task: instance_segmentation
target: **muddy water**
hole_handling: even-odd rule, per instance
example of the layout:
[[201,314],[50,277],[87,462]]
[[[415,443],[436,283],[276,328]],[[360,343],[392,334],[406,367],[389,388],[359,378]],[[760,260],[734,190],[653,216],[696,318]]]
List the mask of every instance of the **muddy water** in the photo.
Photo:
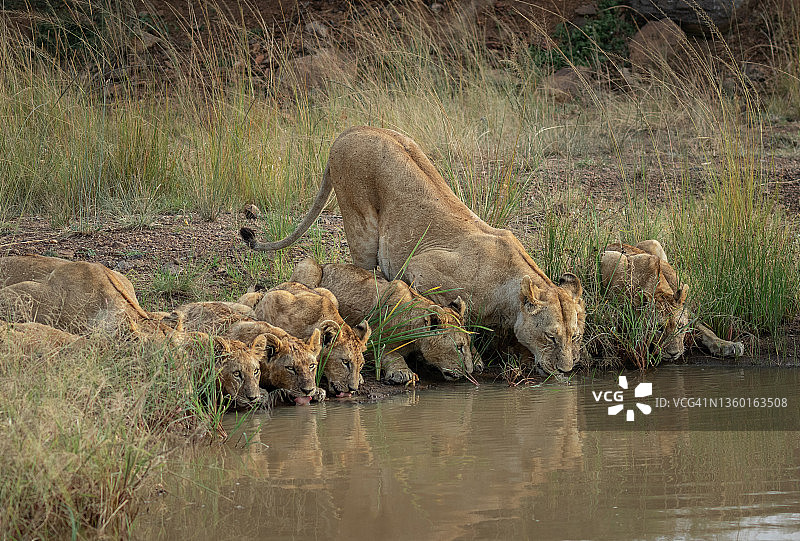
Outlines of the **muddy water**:
[[[785,430],[721,432],[703,424],[704,408],[696,407],[681,413],[693,416],[692,430],[592,430],[592,416],[607,409],[606,403],[586,404],[586,387],[579,384],[519,388],[487,383],[478,388],[463,384],[399,396],[375,403],[330,402],[304,407],[281,408],[248,420],[228,445],[196,450],[191,459],[171,464],[162,481],[168,494],[154,498],[138,520],[137,537],[151,539],[231,539],[235,538],[306,539],[557,539],[670,539],[675,538],[796,539],[800,537],[800,432]],[[787,429],[797,420],[800,370],[669,367],[644,375],[659,397],[743,396],[788,398],[787,407],[779,412]],[[731,414],[746,420],[753,410],[741,407]],[[614,390],[617,377],[610,375],[601,383]],[[642,377],[631,373],[631,384]]]

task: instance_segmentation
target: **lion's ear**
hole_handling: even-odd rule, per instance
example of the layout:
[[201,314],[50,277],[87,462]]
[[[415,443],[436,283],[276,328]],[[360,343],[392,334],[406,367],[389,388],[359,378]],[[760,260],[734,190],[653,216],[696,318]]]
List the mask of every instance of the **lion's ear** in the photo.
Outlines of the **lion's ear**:
[[231,344],[229,340],[218,336],[213,337],[213,345],[214,353],[215,357],[222,356],[231,352]]
[[562,288],[570,292],[575,299],[582,297],[582,285],[580,280],[574,273],[565,273],[560,277],[558,285]]
[[534,305],[542,304],[538,297],[541,292],[540,288],[534,284],[530,276],[525,275],[522,280],[520,292],[520,300],[522,304],[528,303]]
[[320,324],[319,329],[321,333],[322,346],[327,346],[335,342],[340,332],[340,327],[338,323],[332,320],[325,320]]
[[318,328],[313,331],[311,336],[308,341],[310,347],[318,354],[321,348],[321,330]]
[[462,296],[457,296],[448,306],[453,309],[463,320],[466,310],[466,304],[461,297]]
[[261,348],[261,357],[268,360],[274,357],[281,348],[281,341],[279,337],[271,333],[265,333],[257,336],[254,340],[252,346],[253,350],[258,353],[257,349]]
[[369,339],[371,335],[371,329],[367,321],[368,320],[364,320],[357,325],[353,329],[356,335],[363,344],[366,344]]
[[259,357],[266,357],[267,347],[267,338],[265,334],[259,334],[253,341],[251,345],[251,351]]
[[443,326],[445,319],[443,312],[438,306],[431,306],[430,308],[429,315],[426,319],[429,327],[431,330],[435,330],[439,329]]
[[674,297],[675,302],[680,305],[685,304],[688,294],[689,287],[688,284],[684,284],[675,292]]

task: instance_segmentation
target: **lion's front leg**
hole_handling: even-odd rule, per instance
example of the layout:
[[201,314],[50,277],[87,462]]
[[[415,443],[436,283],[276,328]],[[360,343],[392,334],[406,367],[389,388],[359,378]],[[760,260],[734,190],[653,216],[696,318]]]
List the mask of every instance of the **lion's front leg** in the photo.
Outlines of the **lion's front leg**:
[[701,323],[697,323],[695,333],[697,339],[712,355],[724,357],[741,357],[744,353],[744,345],[740,342],[727,341],[720,338],[708,327]]
[[409,368],[402,355],[396,352],[392,352],[385,355],[381,362],[381,371],[383,375],[383,379],[386,383],[395,384],[404,384],[417,379],[416,374]]

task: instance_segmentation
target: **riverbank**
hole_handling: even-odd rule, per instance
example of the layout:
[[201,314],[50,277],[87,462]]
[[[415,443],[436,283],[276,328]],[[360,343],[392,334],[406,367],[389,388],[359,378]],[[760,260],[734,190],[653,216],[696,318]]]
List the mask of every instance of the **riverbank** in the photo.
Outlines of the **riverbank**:
[[[273,255],[248,251],[236,234],[241,225],[253,226],[264,239],[283,238],[305,214],[318,187],[332,140],[349,126],[366,124],[396,129],[417,140],[457,195],[491,225],[510,228],[549,277],[573,271],[583,282],[589,324],[583,344],[606,365],[653,366],[661,359],[650,349],[647,319],[606,298],[599,283],[597,254],[609,243],[660,239],[681,278],[690,284],[689,304],[722,338],[745,342],[745,356],[732,364],[797,364],[800,257],[800,14],[787,11],[763,21],[747,21],[747,38],[765,36],[756,46],[740,47],[740,34],[715,35],[681,57],[682,64],[643,70],[618,53],[604,54],[601,43],[582,40],[583,50],[604,61],[573,71],[567,93],[552,92],[554,67],[539,47],[508,34],[498,48],[479,19],[456,18],[445,27],[412,10],[400,17],[366,8],[366,13],[325,44],[307,38],[304,20],[289,19],[301,43],[273,39],[271,27],[245,28],[217,9],[213,33],[203,19],[185,21],[186,41],[170,41],[176,30],[163,26],[157,9],[98,21],[87,17],[55,27],[44,17],[37,39],[2,20],[0,62],[0,255],[34,253],[101,263],[130,277],[145,309],[165,311],[194,300],[234,300],[255,282],[269,287],[288,279],[295,263],[307,255],[324,262],[350,259],[335,200],[299,244]],[[0,464],[2,468],[0,538],[125,537],[135,535],[137,514],[158,487],[167,456],[188,445],[224,441],[220,411],[186,402],[168,351],[96,339],[85,353],[31,358],[4,350],[0,367]],[[407,390],[372,382],[366,369],[363,398],[370,401]],[[567,408],[561,411],[531,443],[573,424]],[[480,382],[502,377],[506,366],[495,360]],[[261,217],[249,220],[239,209],[255,202]],[[248,418],[234,412],[224,422],[244,423]],[[422,374],[420,385],[438,386],[437,380]],[[728,453],[724,448],[707,459],[713,464]],[[769,60],[765,78],[753,69]],[[305,467],[300,454],[290,467]],[[505,373],[516,382],[527,374]],[[567,52],[553,46],[546,56]]]

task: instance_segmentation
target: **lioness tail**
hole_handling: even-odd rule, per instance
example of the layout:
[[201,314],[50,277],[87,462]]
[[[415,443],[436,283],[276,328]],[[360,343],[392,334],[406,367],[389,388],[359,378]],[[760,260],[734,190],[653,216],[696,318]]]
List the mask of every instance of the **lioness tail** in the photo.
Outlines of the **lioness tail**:
[[316,220],[324,209],[333,190],[332,184],[329,178],[329,172],[328,167],[326,167],[318,193],[315,198],[311,208],[303,220],[298,226],[293,233],[281,240],[269,243],[260,243],[256,240],[254,231],[249,228],[240,228],[240,236],[251,249],[259,251],[275,251],[288,247],[299,239],[310,227]]

